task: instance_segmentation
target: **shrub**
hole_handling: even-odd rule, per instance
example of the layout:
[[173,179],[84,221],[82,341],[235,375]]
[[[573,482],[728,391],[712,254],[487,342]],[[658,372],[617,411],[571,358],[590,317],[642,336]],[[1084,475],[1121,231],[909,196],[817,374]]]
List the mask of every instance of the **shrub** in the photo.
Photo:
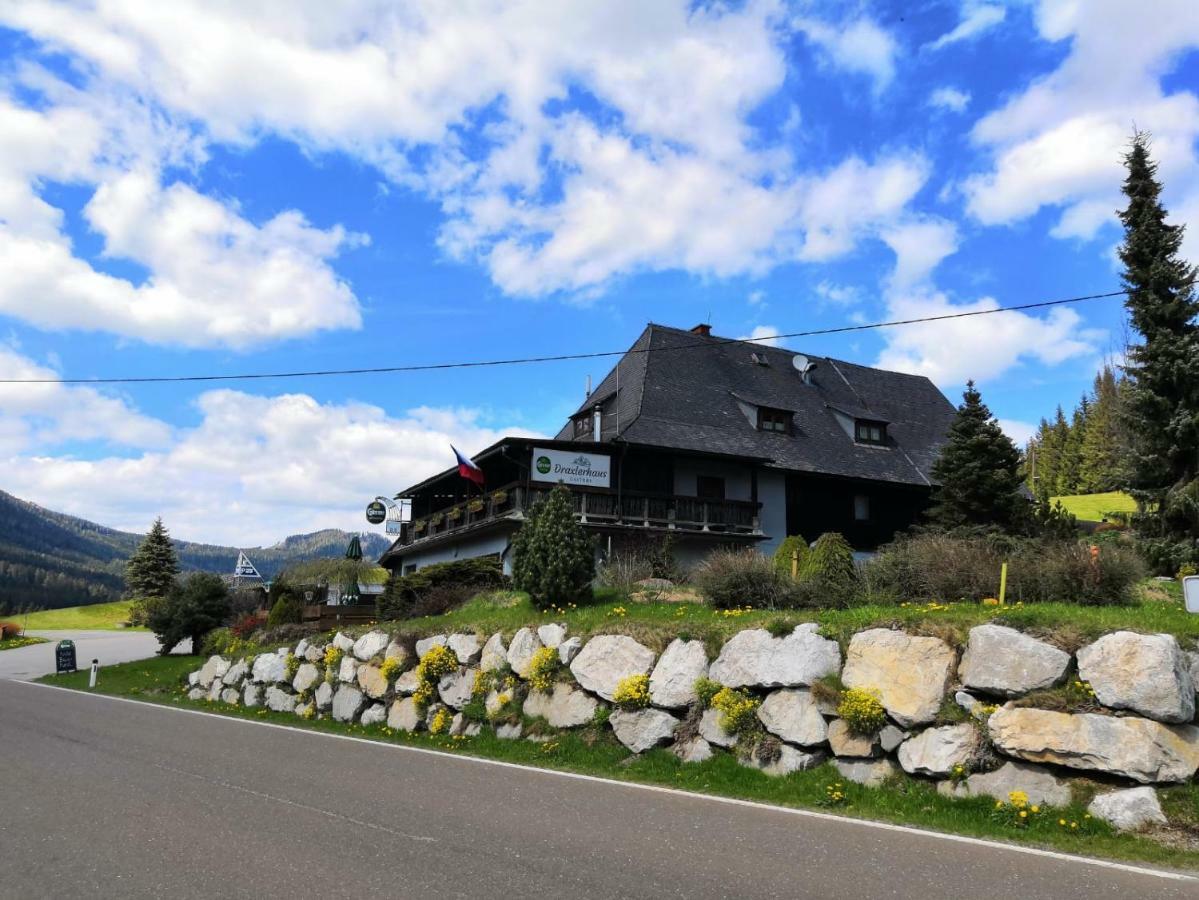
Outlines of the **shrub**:
[[302,604],[298,595],[289,590],[280,591],[278,597],[273,604],[267,619],[267,626],[276,627],[287,624],[299,624],[302,620]]
[[457,607],[481,590],[501,586],[504,582],[501,561],[494,557],[479,557],[429,565],[409,575],[391,574],[383,593],[376,602],[379,619],[399,619],[441,614]]
[[845,607],[852,601],[857,591],[859,578],[852,548],[840,533],[830,532],[821,535],[804,558],[799,568],[798,580],[804,587],[801,596],[805,605],[829,607]]
[[440,707],[434,714],[429,724],[429,729],[430,733],[436,735],[444,733],[448,730],[452,720],[452,716],[446,707]]
[[724,687],[713,696],[710,706],[722,712],[720,724],[727,734],[743,734],[754,730],[757,725],[756,713],[761,703],[760,700],[740,690]]
[[858,735],[868,735],[877,732],[885,723],[885,710],[876,693],[851,687],[843,692],[836,711],[840,718],[844,719],[851,732]]
[[700,705],[705,708],[711,707],[713,699],[718,692],[723,689],[723,685],[705,676],[702,676],[696,681],[694,686]]
[[780,576],[771,562],[755,550],[722,549],[712,552],[693,575],[695,583],[710,605],[717,609],[734,609],[747,606],[772,609],[791,605],[793,597],[789,582]]
[[775,551],[772,558],[776,571],[785,578],[792,578],[793,555],[797,557],[796,576],[801,571],[809,551],[808,544],[801,535],[786,536]]
[[148,624],[161,642],[160,654],[167,655],[181,641],[190,638],[192,642],[192,653],[198,653],[202,647],[204,636],[225,623],[230,613],[229,593],[223,580],[215,574],[197,572],[190,575],[183,581],[172,587],[164,602],[153,609]]
[[582,602],[591,599],[595,565],[593,542],[575,518],[572,497],[568,489],[560,485],[552,490],[547,498],[535,504],[513,542],[513,580],[516,588],[528,592],[534,604],[543,608],[552,603]]
[[637,674],[620,679],[613,695],[613,700],[616,705],[624,709],[642,709],[648,706],[650,702],[649,685],[649,676],[644,674]]
[[289,652],[286,658],[285,665],[285,670],[288,681],[294,679],[301,664],[301,659],[293,653]]
[[244,640],[264,623],[258,613],[243,613],[234,620],[233,624],[229,628],[233,635]]
[[419,680],[424,683],[434,684],[444,676],[455,672],[459,665],[458,657],[449,647],[442,645],[435,645],[428,650],[418,663],[417,670]]
[[541,691],[549,690],[552,686],[554,679],[559,667],[559,654],[556,648],[543,647],[535,651],[531,660],[526,680],[532,688]]
[[403,670],[403,660],[395,656],[385,658],[380,667],[380,674],[389,682],[398,674]]

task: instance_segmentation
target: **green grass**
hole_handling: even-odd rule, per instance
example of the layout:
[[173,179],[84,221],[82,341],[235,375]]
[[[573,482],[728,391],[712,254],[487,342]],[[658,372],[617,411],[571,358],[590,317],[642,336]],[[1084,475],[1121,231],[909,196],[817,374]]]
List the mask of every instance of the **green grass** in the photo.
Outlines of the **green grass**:
[[43,638],[28,636],[19,636],[0,639],[0,651],[20,648],[21,647],[30,646],[48,642]]
[[[1049,848],[1070,853],[1192,869],[1199,867],[1199,853],[1136,836],[1115,834],[1104,824],[1084,819],[1085,788],[1072,806],[1040,815],[1025,829],[996,820],[993,801],[983,798],[956,800],[939,796],[930,782],[904,776],[877,790],[844,781],[830,765],[776,779],[742,766],[730,754],[720,754],[702,764],[682,764],[668,751],[656,750],[632,758],[608,731],[590,728],[564,733],[545,745],[522,740],[502,741],[489,732],[470,739],[392,732],[382,726],[343,725],[328,719],[307,721],[296,716],[187,700],[183,686],[187,672],[200,666],[200,658],[171,656],[102,668],[96,692],[140,699],[180,708],[200,708],[226,715],[363,738],[580,773],[798,808],[816,808],[826,805],[829,785],[840,784],[846,800],[827,811],[846,816],[904,824],[935,830]],[[1163,789],[1162,800],[1177,831],[1194,838],[1199,791],[1194,784]],[[87,691],[88,672],[41,678],[43,682]],[[1058,818],[1083,823],[1078,832],[1059,826]]]
[[1106,513],[1113,512],[1121,512],[1132,513],[1136,511],[1136,504],[1132,497],[1125,493],[1116,491],[1112,492],[1082,495],[1068,495],[1051,498],[1051,502],[1060,501],[1065,508],[1079,520],[1097,522],[1102,521]]
[[114,630],[128,620],[131,604],[129,600],[33,612],[26,615],[10,617],[28,630]]

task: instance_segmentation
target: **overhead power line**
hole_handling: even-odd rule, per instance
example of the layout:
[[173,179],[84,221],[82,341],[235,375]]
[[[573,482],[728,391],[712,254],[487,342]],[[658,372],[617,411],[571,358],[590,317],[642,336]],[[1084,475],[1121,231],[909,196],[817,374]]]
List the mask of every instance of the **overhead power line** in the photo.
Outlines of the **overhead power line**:
[[[742,344],[756,346],[765,338],[750,339],[709,338],[672,347],[644,348],[500,359],[417,364],[396,366],[260,373],[205,374],[161,376],[70,378],[0,378],[0,384],[58,384],[69,385],[174,383],[235,381],[405,373],[457,369],[482,368],[619,357],[632,353],[656,353],[682,351],[712,346],[716,344]],[[875,329],[936,322],[1009,312],[1043,308],[1122,296],[1128,292],[1123,290],[1003,307],[905,319],[792,332],[765,336],[770,340],[833,335]]]

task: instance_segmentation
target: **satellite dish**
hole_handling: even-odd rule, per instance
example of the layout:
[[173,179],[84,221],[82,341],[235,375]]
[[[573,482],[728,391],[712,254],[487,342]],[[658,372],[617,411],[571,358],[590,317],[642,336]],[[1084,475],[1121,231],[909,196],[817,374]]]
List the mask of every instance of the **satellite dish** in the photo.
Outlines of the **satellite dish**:
[[809,369],[810,363],[809,359],[805,355],[797,354],[793,358],[792,363],[795,369],[802,374],[806,373]]

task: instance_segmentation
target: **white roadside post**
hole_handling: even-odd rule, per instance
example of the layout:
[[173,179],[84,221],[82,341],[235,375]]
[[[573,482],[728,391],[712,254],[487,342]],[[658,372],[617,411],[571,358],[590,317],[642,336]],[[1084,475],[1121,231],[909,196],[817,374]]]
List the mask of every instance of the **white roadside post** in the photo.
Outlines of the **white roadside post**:
[[1185,576],[1182,580],[1183,584],[1184,602],[1186,610],[1191,613],[1199,613],[1199,576]]
[[90,670],[89,683],[89,688],[94,688],[96,685],[99,666],[98,659],[93,659]]

